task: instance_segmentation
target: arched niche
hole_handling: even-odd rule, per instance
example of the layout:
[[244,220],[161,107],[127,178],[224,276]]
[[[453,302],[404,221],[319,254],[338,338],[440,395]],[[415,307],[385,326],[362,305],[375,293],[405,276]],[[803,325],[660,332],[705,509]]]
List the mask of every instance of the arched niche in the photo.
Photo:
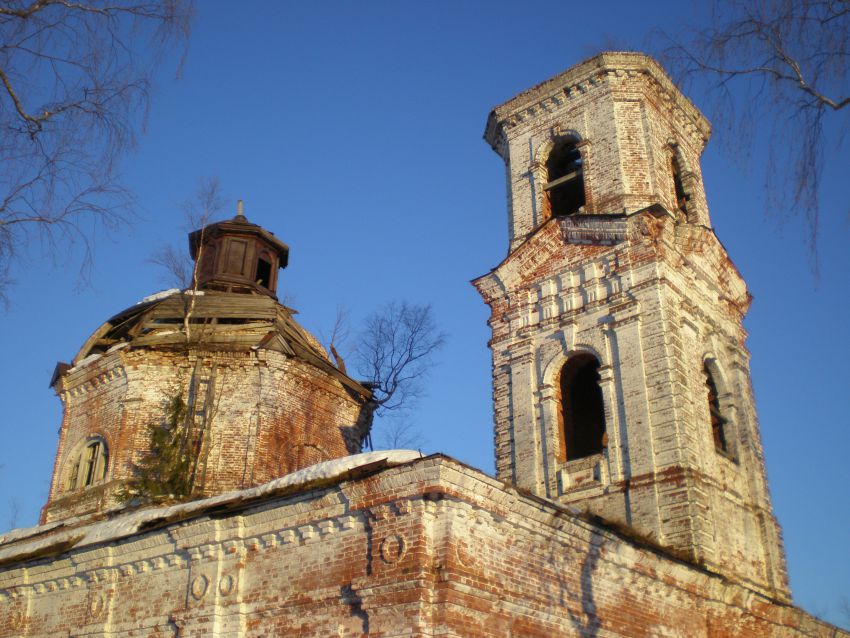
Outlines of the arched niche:
[[562,446],[561,454],[564,461],[571,461],[602,453],[606,443],[606,435],[604,401],[599,374],[600,360],[591,352],[578,352],[569,357],[560,370],[557,387],[559,391]]

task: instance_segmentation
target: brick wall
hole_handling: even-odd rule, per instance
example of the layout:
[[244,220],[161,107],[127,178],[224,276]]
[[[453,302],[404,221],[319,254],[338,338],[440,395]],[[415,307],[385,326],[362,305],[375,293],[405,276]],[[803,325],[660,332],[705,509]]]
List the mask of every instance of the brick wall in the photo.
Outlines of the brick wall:
[[[434,456],[358,478],[284,495],[216,506],[214,517],[199,511],[191,518],[100,544],[81,540],[91,529],[48,531],[0,544],[0,636],[98,635],[103,636],[422,636],[505,637],[600,636],[718,638],[727,636],[836,638],[850,635],[717,574],[671,558],[576,516],[569,509],[521,492],[443,456]],[[54,541],[61,553],[45,558],[28,554],[28,543],[39,543],[48,554],[51,534],[75,536],[77,547],[61,552],[62,538]]]
[[[196,427],[204,432],[196,483],[198,495],[210,495],[257,485],[317,462],[360,451],[358,420],[361,415],[362,400],[356,400],[329,374],[297,358],[269,350],[233,351],[193,348],[188,351],[125,347],[73,368],[63,379],[59,391],[65,407],[50,495],[42,516],[45,522],[115,506],[118,493],[132,475],[134,467],[150,449],[148,425],[165,422],[170,401],[179,394],[189,405]],[[105,439],[110,455],[105,480],[91,487],[68,490],[65,480],[72,459],[86,440],[95,435]]]

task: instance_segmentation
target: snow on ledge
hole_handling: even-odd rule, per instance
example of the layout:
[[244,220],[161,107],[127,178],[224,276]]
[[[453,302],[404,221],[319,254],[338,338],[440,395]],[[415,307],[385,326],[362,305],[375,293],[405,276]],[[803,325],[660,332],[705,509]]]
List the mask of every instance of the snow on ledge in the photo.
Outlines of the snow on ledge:
[[173,288],[161,291],[147,296],[135,304],[136,305],[157,301],[171,296],[180,293],[180,290],[177,288]]
[[67,373],[72,373],[87,366],[89,364],[97,360],[102,357],[102,353],[95,353],[89,355],[78,362],[75,365],[68,369]]
[[171,288],[166,290],[160,291],[147,296],[142,299],[135,304],[136,306],[161,300],[177,294],[184,294],[192,296],[203,296],[206,292],[203,290],[197,290],[192,288],[188,288],[182,291],[177,288]]
[[387,450],[357,454],[316,464],[289,474],[257,487],[231,492],[208,498],[164,507],[151,508],[122,513],[120,509],[111,511],[115,518],[68,529],[61,529],[79,523],[80,519],[74,518],[24,529],[13,530],[0,536],[0,564],[16,560],[22,560],[45,553],[113,541],[134,534],[145,526],[160,521],[181,520],[210,508],[254,499],[284,491],[291,491],[318,483],[330,482],[353,470],[375,463],[385,462],[387,466],[401,465],[422,457],[421,452],[410,450]]
[[124,341],[116,344],[110,347],[106,352],[106,355],[116,351],[129,347],[131,345],[129,341]]

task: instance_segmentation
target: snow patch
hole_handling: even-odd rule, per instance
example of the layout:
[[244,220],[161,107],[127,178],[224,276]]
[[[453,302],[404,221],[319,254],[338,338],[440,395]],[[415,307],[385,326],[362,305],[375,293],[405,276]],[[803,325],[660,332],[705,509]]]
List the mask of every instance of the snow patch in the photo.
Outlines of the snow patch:
[[359,467],[384,460],[390,465],[403,464],[422,457],[421,452],[410,450],[385,450],[358,454],[319,463],[297,471],[263,485],[238,492],[229,493],[233,495],[239,495],[243,498],[253,498],[300,485],[304,485],[318,481],[330,480]]
[[[421,452],[410,450],[387,450],[357,454],[316,464],[259,486],[191,502],[164,507],[145,509],[124,513],[116,511],[113,519],[64,530],[54,531],[58,528],[68,527],[78,522],[76,518],[24,529],[14,530],[0,536],[0,563],[37,555],[63,545],[65,550],[70,548],[109,542],[134,534],[146,524],[162,520],[180,520],[213,507],[269,496],[281,491],[308,486],[317,482],[331,481],[357,468],[384,461],[389,466],[401,465],[422,457]],[[27,542],[29,537],[40,537]],[[2,546],[14,543],[10,548]]]
[[134,305],[137,305],[157,301],[171,296],[175,294],[179,294],[180,290],[176,288],[172,288],[167,290],[166,290],[155,293],[145,297],[141,300]]
[[108,349],[106,353],[108,354],[116,351],[122,349],[126,348],[130,346],[130,342],[124,341],[126,342],[121,342],[114,345]]
[[81,368],[86,366],[96,360],[102,357],[102,354],[96,353],[87,356],[78,362],[72,367],[68,370],[68,374],[74,372]]
[[206,291],[191,289],[182,290],[176,288],[169,289],[154,293],[145,297],[134,305],[138,305],[158,301],[169,297],[176,294],[184,294],[192,296],[203,296]]

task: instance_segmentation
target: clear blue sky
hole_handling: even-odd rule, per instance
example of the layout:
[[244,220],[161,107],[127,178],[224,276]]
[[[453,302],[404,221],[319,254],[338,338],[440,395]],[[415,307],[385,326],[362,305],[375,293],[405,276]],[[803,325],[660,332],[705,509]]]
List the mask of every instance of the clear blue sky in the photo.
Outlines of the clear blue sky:
[[[111,315],[162,287],[161,276],[146,260],[163,241],[185,242],[178,202],[190,197],[199,178],[218,175],[235,213],[235,200],[243,197],[248,218],[272,230],[291,246],[290,267],[282,273],[279,294],[292,297],[303,324],[316,333],[330,329],[338,305],[348,306],[355,322],[390,299],[429,302],[450,339],[429,382],[429,392],[413,417],[425,436],[427,451],[441,451],[491,473],[493,464],[487,309],[468,282],[502,261],[508,247],[503,163],[480,138],[490,108],[606,47],[647,48],[649,31],[659,26],[674,32],[700,15],[691,3],[439,2],[274,2],[242,3],[203,1],[181,81],[163,72],[140,146],[123,164],[126,180],[139,199],[137,224],[98,243],[90,287],[78,288],[73,260],[50,267],[34,254],[17,272],[9,310],[0,315],[4,335],[0,374],[2,401],[0,467],[0,527],[33,525],[47,494],[62,407],[47,385],[57,360],[70,361],[88,335]],[[703,159],[704,177],[714,226],[756,297],[747,321],[754,384],[775,511],[784,529],[792,586],[798,604],[836,623],[849,623],[839,601],[850,598],[850,472],[846,458],[850,443],[849,290],[850,260],[846,189],[846,154],[834,155],[825,177],[820,281],[811,273],[802,224],[792,217],[782,225],[764,215],[762,153],[756,152],[748,164],[735,164],[714,139]]]

